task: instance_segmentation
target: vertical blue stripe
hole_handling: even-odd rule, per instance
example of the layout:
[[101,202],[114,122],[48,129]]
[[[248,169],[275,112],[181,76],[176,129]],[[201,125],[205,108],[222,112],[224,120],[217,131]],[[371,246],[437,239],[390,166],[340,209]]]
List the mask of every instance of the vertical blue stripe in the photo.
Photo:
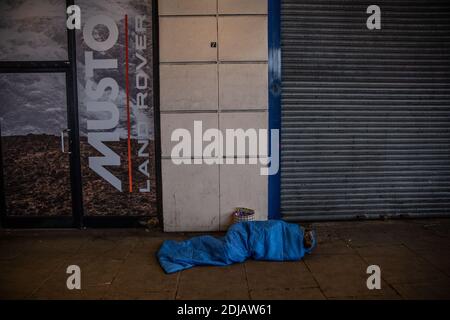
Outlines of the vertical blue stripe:
[[[269,100],[269,129],[281,129],[281,27],[280,22],[281,6],[280,4],[281,0],[268,0],[268,64],[269,76],[268,80]],[[281,219],[280,206],[280,169],[276,175],[270,175],[268,179],[268,215],[269,219]],[[269,150],[271,150],[270,133],[269,134]]]

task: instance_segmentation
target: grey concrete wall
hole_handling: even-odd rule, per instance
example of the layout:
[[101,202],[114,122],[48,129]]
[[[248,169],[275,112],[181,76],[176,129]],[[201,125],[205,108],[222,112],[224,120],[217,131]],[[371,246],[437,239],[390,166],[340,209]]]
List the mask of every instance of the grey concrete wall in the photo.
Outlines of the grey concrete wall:
[[[258,220],[267,219],[267,176],[260,175],[258,164],[227,164],[188,164],[175,165],[171,159],[171,151],[176,142],[171,141],[172,130],[185,127],[193,135],[194,120],[203,120],[203,130],[209,128],[220,128],[224,134],[227,128],[246,128],[267,129],[268,96],[267,0],[159,0],[160,46],[160,81],[163,205],[165,231],[210,231],[226,229],[231,221],[231,214],[235,206],[246,206],[256,210]],[[217,47],[211,46],[211,42],[217,42]],[[247,153],[245,157],[256,157]]]

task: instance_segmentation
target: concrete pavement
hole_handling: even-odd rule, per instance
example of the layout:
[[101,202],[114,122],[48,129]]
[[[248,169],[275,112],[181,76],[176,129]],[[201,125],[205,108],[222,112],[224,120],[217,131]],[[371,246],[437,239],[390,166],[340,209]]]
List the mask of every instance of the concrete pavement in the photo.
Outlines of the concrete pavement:
[[[227,267],[199,267],[170,275],[164,274],[155,257],[155,253],[164,239],[185,239],[195,234],[169,234],[154,230],[136,229],[110,230],[0,230],[0,299],[7,299],[450,299],[450,219],[433,219],[429,220],[400,220],[318,223],[310,225],[317,230],[319,244],[315,252],[301,262],[264,262],[252,261]],[[81,290],[68,290],[66,286],[66,268],[70,265],[78,265],[81,269]],[[368,290],[366,269],[371,263],[381,267],[381,290]]]

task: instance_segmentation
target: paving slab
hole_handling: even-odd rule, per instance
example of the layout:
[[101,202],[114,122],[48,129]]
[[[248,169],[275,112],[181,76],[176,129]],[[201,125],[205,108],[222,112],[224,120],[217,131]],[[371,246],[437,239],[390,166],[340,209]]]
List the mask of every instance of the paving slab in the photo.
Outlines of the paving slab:
[[442,250],[436,249],[438,250],[416,250],[414,251],[417,255],[425,260],[435,267],[438,270],[443,273],[448,277],[450,277],[450,255],[448,254],[447,254],[450,250]]
[[391,246],[375,247],[364,247],[356,249],[366,262],[369,265],[377,265],[381,268],[382,278],[391,284],[408,283],[421,283],[426,281],[439,280],[444,280],[448,278],[445,274],[436,269],[433,265],[414,253],[403,245],[389,245]]
[[252,290],[250,293],[252,299],[259,300],[323,300],[327,298],[323,294],[319,288],[300,288],[298,289],[276,289],[256,290]]
[[316,248],[313,253],[313,255],[325,255],[334,254],[332,255],[341,254],[354,254],[356,253],[354,248],[348,243],[343,240],[340,239],[328,241],[323,241],[319,238],[317,247]]
[[134,291],[113,290],[105,292],[101,299],[104,300],[174,300],[174,292],[172,291]]
[[37,290],[55,271],[60,266],[61,266],[66,256],[57,256],[37,254],[28,254],[26,255],[21,255],[14,259],[0,262],[0,299],[17,298],[29,298],[35,290]]
[[[182,240],[205,233],[164,233],[157,229],[17,230],[0,230],[0,299],[200,299],[398,299],[450,299],[450,219],[424,219],[420,220],[401,220],[309,223],[317,232],[318,248],[301,262],[278,262],[250,261],[226,267],[199,267],[169,275],[165,274],[157,261],[156,253],[165,239]],[[367,276],[366,269],[371,263],[381,266],[381,290],[369,290],[366,285]],[[81,266],[82,290],[68,290],[66,268],[72,264]],[[212,233],[217,237],[223,233]]]
[[394,284],[393,286],[400,294],[400,295],[406,299],[414,299],[427,300],[431,299],[436,300],[450,300],[450,281],[432,281],[430,282],[422,283],[400,284]]
[[234,264],[234,265],[222,267],[207,266],[199,267],[183,271],[180,275],[176,298],[189,300],[196,299],[250,299],[245,270],[243,264]]
[[346,255],[324,255],[316,256],[312,255],[310,259],[304,260],[326,297],[331,298],[365,297],[374,296],[378,297],[396,295],[390,287],[384,282],[381,283],[381,290],[369,290],[366,283],[368,276],[366,272],[368,266],[360,256],[356,254]]
[[99,300],[103,298],[108,290],[108,286],[85,286],[79,290],[70,290],[65,287],[62,287],[59,283],[52,284],[50,281],[49,285],[45,285],[40,288],[29,297],[30,299],[41,300]]
[[272,262],[248,260],[245,264],[245,268],[247,273],[248,283],[250,290],[281,289],[293,289],[319,287],[303,261],[297,262]]
[[149,252],[138,252],[129,255],[125,262],[121,264],[118,272],[112,283],[112,292],[129,292],[134,294],[139,293],[162,291],[172,291],[174,297],[178,279],[178,274],[173,274],[167,275],[157,263],[155,263],[155,257]]
[[83,243],[83,244],[77,252],[77,256],[98,258],[99,257],[114,259],[124,259],[139,242],[139,238],[135,237],[107,236],[96,237],[92,237],[87,241]]

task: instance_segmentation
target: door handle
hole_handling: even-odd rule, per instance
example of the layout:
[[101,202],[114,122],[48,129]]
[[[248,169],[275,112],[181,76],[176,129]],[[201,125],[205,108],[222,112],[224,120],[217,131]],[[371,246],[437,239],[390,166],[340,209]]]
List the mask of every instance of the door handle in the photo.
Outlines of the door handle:
[[66,132],[69,133],[70,131],[70,129],[65,129],[61,131],[61,149],[62,153],[67,154],[71,154],[71,152],[69,151],[65,151],[65,141],[64,143],[65,138],[65,134]]

